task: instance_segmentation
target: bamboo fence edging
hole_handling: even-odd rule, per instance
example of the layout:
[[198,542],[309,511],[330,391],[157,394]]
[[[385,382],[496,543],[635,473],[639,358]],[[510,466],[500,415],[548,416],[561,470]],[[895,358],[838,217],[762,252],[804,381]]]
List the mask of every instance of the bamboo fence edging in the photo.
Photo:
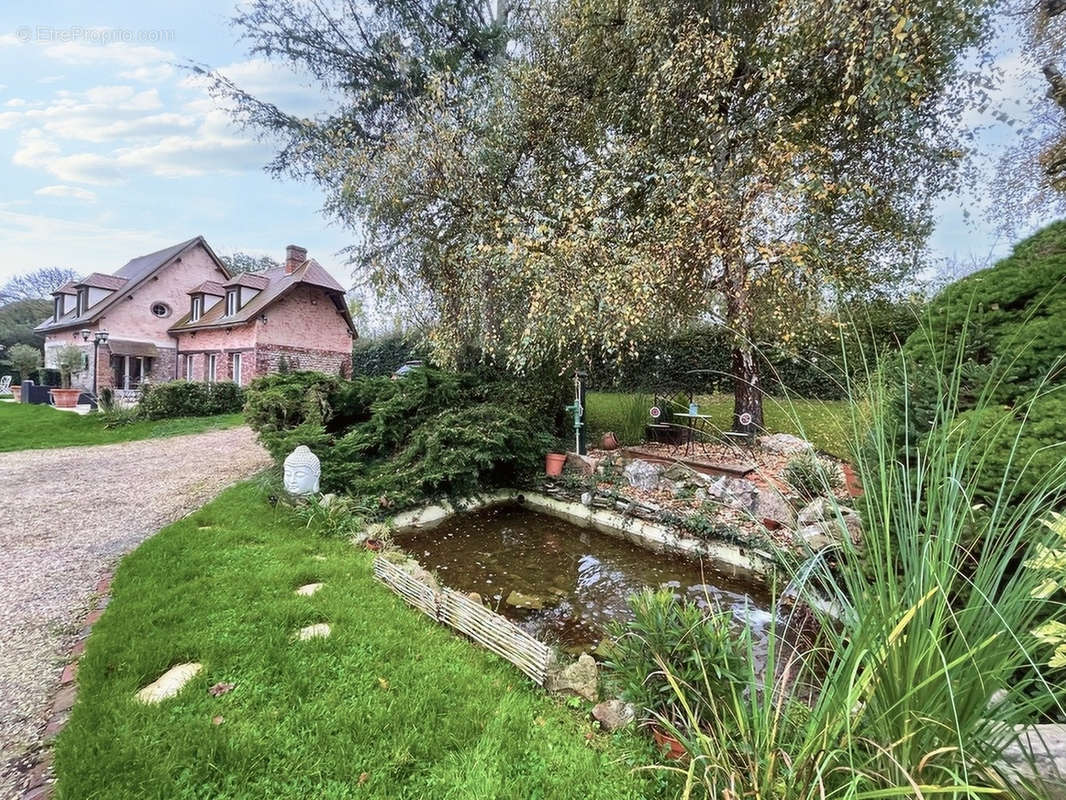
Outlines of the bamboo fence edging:
[[544,685],[553,655],[551,648],[504,617],[460,593],[448,588],[437,591],[379,555],[373,562],[374,575],[407,602],[436,621],[462,633],[492,652],[510,662],[539,685]]

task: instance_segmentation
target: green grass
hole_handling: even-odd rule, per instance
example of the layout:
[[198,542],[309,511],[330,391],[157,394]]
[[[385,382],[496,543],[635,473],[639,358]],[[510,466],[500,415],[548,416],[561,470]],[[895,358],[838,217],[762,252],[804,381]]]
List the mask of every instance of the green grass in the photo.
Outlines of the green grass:
[[[596,734],[584,716],[538,690],[515,669],[415,612],[372,578],[370,555],[340,541],[324,538],[267,504],[265,482],[248,482],[229,490],[194,515],[164,529],[123,561],[113,583],[113,599],[95,628],[79,669],[77,705],[57,744],[58,797],[63,798],[373,798],[648,798],[660,796],[663,777],[633,772],[626,762],[648,752],[644,741],[629,734]],[[178,696],[152,708],[134,702],[134,692],[174,664],[200,660],[205,668]],[[294,629],[324,621],[334,628],[330,639],[292,642]],[[316,580],[326,584],[313,598],[293,596],[295,587]],[[206,689],[220,680],[237,684],[233,692],[214,699]]]
[[[816,448],[840,458],[849,458],[850,419],[847,401],[827,401],[799,399],[765,398],[764,413],[767,431],[771,433],[789,433],[801,436],[812,442]],[[587,396],[586,421],[590,429],[591,441],[595,442],[604,431],[625,429],[633,394],[589,392]],[[733,395],[716,394],[697,397],[701,413],[712,415],[712,425],[727,431],[732,425]]]
[[96,414],[82,416],[71,412],[59,411],[49,406],[9,403],[0,403],[0,452],[116,443],[225,429],[243,425],[243,417],[239,414],[135,422],[108,428],[104,419]]

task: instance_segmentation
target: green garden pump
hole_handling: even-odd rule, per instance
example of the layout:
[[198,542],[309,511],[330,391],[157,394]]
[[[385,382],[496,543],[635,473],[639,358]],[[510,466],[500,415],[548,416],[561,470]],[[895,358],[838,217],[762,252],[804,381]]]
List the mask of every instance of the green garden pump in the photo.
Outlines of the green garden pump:
[[585,426],[583,419],[586,398],[585,381],[588,373],[580,371],[575,371],[574,378],[574,403],[565,407],[565,411],[573,414],[573,422],[575,437],[575,452],[584,456],[587,452]]

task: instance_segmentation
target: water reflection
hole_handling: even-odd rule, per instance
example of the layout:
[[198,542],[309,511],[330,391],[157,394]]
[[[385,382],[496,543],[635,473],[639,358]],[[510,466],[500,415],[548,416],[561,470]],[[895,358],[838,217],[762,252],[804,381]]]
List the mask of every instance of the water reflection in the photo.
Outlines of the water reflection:
[[750,626],[759,639],[771,621],[768,595],[760,584],[744,573],[706,561],[696,562],[658,555],[623,541],[514,505],[505,505],[453,517],[433,529],[400,535],[397,542],[454,589],[478,593],[491,605],[539,637],[560,642],[567,649],[592,649],[600,640],[609,621],[630,619],[626,598],[643,587],[672,589],[677,596],[731,611],[738,624]]

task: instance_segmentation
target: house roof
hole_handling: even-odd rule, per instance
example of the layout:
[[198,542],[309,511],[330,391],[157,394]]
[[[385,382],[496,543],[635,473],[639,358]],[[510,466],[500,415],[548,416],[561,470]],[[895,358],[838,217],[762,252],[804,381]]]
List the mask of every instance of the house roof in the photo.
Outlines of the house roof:
[[241,286],[262,290],[267,287],[270,281],[264,274],[258,273],[244,272],[236,275],[222,285],[226,287]]
[[280,267],[253,274],[264,281],[263,288],[234,315],[226,316],[225,304],[219,303],[207,311],[195,322],[190,321],[190,314],[186,314],[170,328],[170,332],[179,332],[231,327],[249,322],[264,311],[269,306],[300,285],[309,285],[324,289],[333,301],[337,311],[343,316],[353,336],[358,335],[344,298],[344,289],[315,259],[308,259],[290,274]]
[[188,292],[189,295],[202,294],[207,294],[221,297],[225,295],[225,289],[221,282],[207,280]]
[[85,278],[75,282],[73,287],[91,287],[109,290],[116,290],[123,287],[128,281],[128,278],[109,275],[101,273],[92,273]]
[[[95,272],[83,281],[73,281],[71,287],[83,285],[111,289],[113,293],[77,315],[76,309],[62,316],[59,320],[49,319],[37,326],[35,331],[46,332],[80,326],[94,321],[127,291],[134,289],[186,250],[198,244],[202,245],[225,275],[230,274],[201,235],[155,252],[134,258],[110,276]],[[68,293],[63,286],[57,293]],[[124,289],[122,293],[117,292],[119,288]],[[105,282],[110,285],[100,285]]]
[[77,294],[77,290],[75,288],[75,280],[70,280],[53,292],[53,296],[60,294],[64,294],[73,295]]

